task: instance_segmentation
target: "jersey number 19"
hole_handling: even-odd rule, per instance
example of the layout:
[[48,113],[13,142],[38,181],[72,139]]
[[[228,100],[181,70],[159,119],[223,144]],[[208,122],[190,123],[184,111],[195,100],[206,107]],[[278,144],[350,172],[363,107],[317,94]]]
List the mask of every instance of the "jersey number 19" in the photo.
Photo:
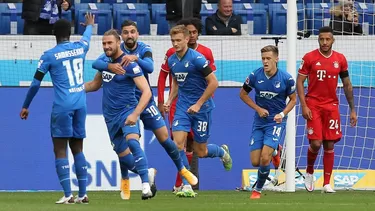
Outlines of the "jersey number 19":
[[81,58],[77,58],[73,60],[72,59],[72,63],[70,60],[66,60],[61,63],[65,66],[69,80],[70,86],[72,87],[77,85],[81,85],[83,82],[83,59]]

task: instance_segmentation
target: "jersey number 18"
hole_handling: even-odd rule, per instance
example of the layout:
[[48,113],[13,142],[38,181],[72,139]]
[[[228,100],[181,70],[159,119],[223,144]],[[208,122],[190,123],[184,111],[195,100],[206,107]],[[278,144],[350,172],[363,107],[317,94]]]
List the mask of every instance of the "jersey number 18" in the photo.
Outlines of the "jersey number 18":
[[83,82],[83,59],[81,58],[75,58],[77,59],[73,59],[72,62],[70,60],[66,60],[62,62],[66,69],[70,85],[71,86],[81,85]]

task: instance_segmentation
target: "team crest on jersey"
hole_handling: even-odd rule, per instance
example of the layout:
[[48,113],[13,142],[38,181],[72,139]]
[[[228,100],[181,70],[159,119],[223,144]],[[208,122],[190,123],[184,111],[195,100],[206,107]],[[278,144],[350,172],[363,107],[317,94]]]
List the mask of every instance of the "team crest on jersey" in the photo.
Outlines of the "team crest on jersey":
[[184,82],[188,74],[189,73],[175,73],[176,80],[179,82]]
[[336,60],[333,64],[333,65],[335,68],[339,68],[339,64]]
[[188,60],[185,64],[185,67],[188,68],[189,64]]
[[280,83],[280,81],[276,81],[274,84],[275,88],[280,88],[281,81]]
[[114,73],[106,72],[108,71],[103,71],[102,74],[102,78],[104,82],[109,82],[114,78],[115,74]]
[[312,127],[309,127],[307,130],[308,134],[311,135],[315,132],[314,131]]

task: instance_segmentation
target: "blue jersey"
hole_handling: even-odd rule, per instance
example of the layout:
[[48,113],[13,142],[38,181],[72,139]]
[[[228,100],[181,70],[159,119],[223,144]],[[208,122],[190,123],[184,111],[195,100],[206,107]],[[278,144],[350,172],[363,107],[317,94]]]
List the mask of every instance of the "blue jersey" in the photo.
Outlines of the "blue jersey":
[[62,111],[79,109],[86,106],[86,94],[84,88],[84,82],[83,75],[85,57],[89,49],[89,45],[91,34],[91,27],[88,26],[81,40],[77,42],[70,42],[68,41],[59,43],[53,48],[44,52],[40,59],[37,69],[45,74],[49,72],[53,83],[55,96],[54,101],[53,110],[57,112]]
[[[152,50],[150,46],[142,42],[137,41],[137,46],[134,50],[130,50],[126,49],[124,41],[122,44],[121,42],[121,50],[127,55],[135,55],[140,59],[145,59],[146,57],[152,60]],[[143,72],[144,76],[149,84],[149,74],[153,72],[153,61],[152,64],[149,68],[148,66],[151,64],[147,63],[143,64],[142,62],[138,62],[138,64],[141,68]],[[137,87],[136,90],[136,96],[138,100],[139,100],[142,94],[142,93]],[[150,99],[153,100],[153,97]],[[152,94],[152,90],[151,88],[151,92]]]
[[[133,109],[137,106],[138,102],[135,93],[136,85],[133,78],[144,75],[141,69],[137,64],[133,62],[128,65],[124,68],[126,72],[125,75],[120,75],[112,73],[110,70],[100,71],[102,72],[103,92],[102,104],[103,110],[103,114],[105,118],[106,122],[115,121],[119,121],[124,115],[124,114]],[[125,54],[120,55],[122,56],[111,62],[116,63],[120,63],[122,58]]]
[[[185,54],[180,60],[175,52],[172,56],[168,58],[168,65],[174,78],[176,78],[179,87],[178,94],[178,100],[175,108],[186,110],[197,102],[203,94],[207,87],[207,82],[203,74],[203,70],[208,64],[208,62],[203,55],[196,51],[189,48]],[[201,113],[211,111],[215,106],[212,98],[210,97],[202,106],[199,112]]]
[[[269,78],[265,75],[263,67],[256,70],[249,75],[244,84],[246,86],[252,89],[255,89],[255,101],[258,106],[265,109],[269,112],[269,116],[266,118],[261,118],[256,111],[255,115],[255,119],[254,123],[260,125],[271,122],[274,122],[274,116],[284,110],[286,106],[286,101],[287,97],[295,92],[295,81],[288,72],[278,69],[275,75]],[[286,121],[285,117],[282,121]]]

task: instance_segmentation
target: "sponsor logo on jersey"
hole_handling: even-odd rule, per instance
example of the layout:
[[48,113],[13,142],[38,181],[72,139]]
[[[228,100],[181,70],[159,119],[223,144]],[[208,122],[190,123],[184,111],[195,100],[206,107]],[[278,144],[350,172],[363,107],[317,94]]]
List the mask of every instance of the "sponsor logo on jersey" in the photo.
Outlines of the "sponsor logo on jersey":
[[39,60],[37,68],[40,68],[43,62],[43,60]]
[[260,97],[266,98],[267,99],[271,99],[277,96],[279,94],[277,93],[266,91],[260,91]]
[[301,62],[299,68],[300,69],[302,69],[303,68],[304,60],[301,60]]
[[188,74],[189,73],[175,73],[176,80],[179,82],[184,82],[185,81]]
[[261,80],[257,82],[259,83],[259,84],[264,82],[265,81]]
[[102,78],[104,82],[109,82],[114,78],[115,74],[114,73],[106,72],[108,71],[103,71],[102,74]]
[[249,77],[247,77],[245,83],[245,84],[249,85],[250,80]]
[[136,74],[140,73],[140,67],[138,66],[134,67],[133,70],[134,74]]
[[321,63],[318,61],[316,64],[316,66],[321,66]]

